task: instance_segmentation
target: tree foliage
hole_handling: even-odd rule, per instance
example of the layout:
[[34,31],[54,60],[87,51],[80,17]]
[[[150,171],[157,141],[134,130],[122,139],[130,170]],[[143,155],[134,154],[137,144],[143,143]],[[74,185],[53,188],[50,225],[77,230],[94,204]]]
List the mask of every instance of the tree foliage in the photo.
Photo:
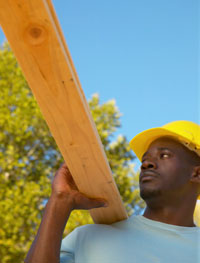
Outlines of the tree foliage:
[[[58,148],[50,132],[35,100],[8,44],[4,44],[0,51],[0,142],[1,140],[0,149],[0,258],[2,263],[21,263],[23,260],[34,238],[40,222],[45,204],[51,192],[51,184],[52,178],[59,167],[63,160]],[[88,102],[112,170],[116,182],[127,210],[129,214],[140,211],[144,204],[139,197],[138,186],[138,174],[134,172],[134,167],[133,163],[134,157],[130,150],[126,137],[121,135],[115,138],[115,133],[120,126],[120,120],[121,114],[113,99],[100,105],[99,95],[95,94]],[[64,233],[65,235],[76,227],[83,224],[92,223],[91,217],[87,211],[74,211],[71,215]]]
[[[53,177],[63,160],[58,148],[49,130],[37,104],[25,80],[13,54],[8,45],[4,44],[0,51],[0,150],[0,255],[1,263],[21,263],[23,260],[36,234],[41,219],[45,204],[48,199],[51,192],[51,182]],[[128,213],[139,213],[144,206],[144,202],[139,197],[138,179],[139,173],[134,173],[134,157],[130,150],[126,137],[121,135],[116,138],[115,133],[121,125],[120,120],[121,115],[114,100],[109,101],[101,104],[98,94],[94,94],[88,103],[112,170],[114,177]],[[64,232],[64,236],[76,227],[84,224],[93,223],[88,211],[73,211]],[[200,206],[198,205],[195,211],[195,222],[200,225]]]

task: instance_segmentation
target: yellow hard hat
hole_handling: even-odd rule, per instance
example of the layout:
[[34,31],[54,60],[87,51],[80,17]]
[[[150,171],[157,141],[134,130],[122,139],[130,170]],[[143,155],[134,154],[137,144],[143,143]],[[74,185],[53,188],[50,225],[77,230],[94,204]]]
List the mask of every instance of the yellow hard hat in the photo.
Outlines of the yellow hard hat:
[[191,150],[194,151],[200,156],[200,125],[197,124],[190,121],[175,121],[167,124],[161,127],[149,129],[142,132],[135,136],[130,142],[130,146],[131,148],[139,159],[141,161],[143,155],[147,150],[150,144],[156,139],[160,137],[167,136],[171,136],[178,140],[181,143]]

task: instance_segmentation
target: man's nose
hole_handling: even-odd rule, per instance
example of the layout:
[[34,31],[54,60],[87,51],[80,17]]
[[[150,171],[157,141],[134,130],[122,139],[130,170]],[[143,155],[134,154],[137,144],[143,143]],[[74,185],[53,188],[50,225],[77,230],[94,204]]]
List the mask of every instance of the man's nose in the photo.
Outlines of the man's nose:
[[157,165],[156,165],[155,161],[151,160],[147,160],[143,161],[141,166],[141,170],[152,169],[156,169]]

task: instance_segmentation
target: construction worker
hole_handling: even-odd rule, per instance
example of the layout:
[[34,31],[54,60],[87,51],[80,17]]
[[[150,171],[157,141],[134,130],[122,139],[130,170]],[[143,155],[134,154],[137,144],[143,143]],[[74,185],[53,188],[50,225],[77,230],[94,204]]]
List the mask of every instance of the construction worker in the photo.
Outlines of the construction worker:
[[146,203],[146,208],[143,215],[132,216],[125,220],[109,225],[92,224],[77,228],[61,241],[64,228],[72,210],[77,209],[90,209],[108,205],[105,200],[88,198],[79,192],[65,163],[56,173],[52,186],[52,194],[47,204],[40,228],[25,261],[29,263],[56,263],[60,262],[67,263],[152,263],[160,262],[191,263],[200,262],[200,228],[196,227],[193,220],[193,214],[200,191],[200,125],[187,121],[175,121],[160,127],[144,131],[133,138],[130,144],[136,155],[141,161],[141,170],[139,182],[140,188],[140,194]]

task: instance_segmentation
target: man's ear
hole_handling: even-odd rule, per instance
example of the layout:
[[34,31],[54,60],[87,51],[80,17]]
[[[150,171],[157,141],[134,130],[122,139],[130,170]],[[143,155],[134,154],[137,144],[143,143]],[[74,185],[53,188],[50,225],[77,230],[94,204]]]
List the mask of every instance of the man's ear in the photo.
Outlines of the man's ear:
[[190,181],[195,183],[199,183],[200,185],[200,166],[198,166],[194,167],[194,168],[191,175]]

